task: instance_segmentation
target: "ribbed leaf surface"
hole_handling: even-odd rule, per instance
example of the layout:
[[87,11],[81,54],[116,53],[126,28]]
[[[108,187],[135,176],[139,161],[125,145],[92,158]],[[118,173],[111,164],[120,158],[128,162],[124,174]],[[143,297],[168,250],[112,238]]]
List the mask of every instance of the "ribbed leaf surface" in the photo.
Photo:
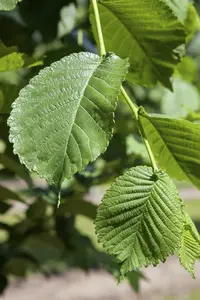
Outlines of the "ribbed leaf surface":
[[117,178],[105,195],[98,209],[96,221],[95,221],[98,238],[110,255],[114,255],[121,264],[121,273],[124,275],[133,269],[139,269],[143,266],[147,266],[151,264],[156,265],[161,261],[165,261],[166,257],[173,254],[178,245],[182,228],[182,214],[177,196],[176,188],[167,174],[161,172],[156,175],[153,174],[152,168],[148,167],[137,167],[129,170],[124,175]]
[[119,93],[121,84],[126,74],[128,65],[127,60],[123,60],[110,53],[103,58],[94,54],[86,53],[78,53],[64,58],[41,71],[38,75],[31,80],[29,85],[22,90],[18,98],[14,103],[9,121],[10,129],[10,139],[14,144],[14,150],[19,156],[21,161],[31,170],[37,171],[39,175],[47,179],[48,183],[58,185],[64,177],[68,178],[78,171],[81,171],[89,162],[94,160],[105,150],[112,135],[114,111],[117,103],[117,97]]
[[[169,88],[170,84],[169,79],[173,72],[173,70],[179,61],[176,49],[180,45],[185,43],[185,29],[183,20],[187,11],[187,1],[157,0],[99,0],[98,4],[106,49],[109,51],[113,51],[122,58],[129,57],[131,65],[129,72],[128,79],[133,83],[150,86],[159,81]],[[96,31],[96,27],[93,13],[91,13],[91,20],[95,36],[97,36]]]
[[200,237],[195,226],[190,217],[187,213],[186,215],[186,220],[184,225],[181,239],[181,243],[179,251],[179,257],[181,265],[190,273],[193,278],[195,277],[194,272],[194,267],[195,261],[196,259],[200,259]]
[[139,115],[139,119],[142,125],[145,134],[148,140],[152,150],[159,164],[170,176],[180,180],[188,180],[192,182],[196,187],[200,188],[200,125],[189,122],[189,121],[164,117],[161,115],[152,115],[148,116],[141,111]]

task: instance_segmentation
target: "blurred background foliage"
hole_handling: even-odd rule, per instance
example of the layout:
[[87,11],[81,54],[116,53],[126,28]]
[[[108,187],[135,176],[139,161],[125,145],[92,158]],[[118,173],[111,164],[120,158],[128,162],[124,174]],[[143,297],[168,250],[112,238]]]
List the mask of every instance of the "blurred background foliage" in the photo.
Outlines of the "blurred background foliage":
[[[67,268],[78,267],[86,270],[103,268],[117,277],[120,271],[112,258],[106,255],[96,240],[93,223],[96,213],[96,209],[102,194],[113,179],[131,166],[148,164],[149,160],[144,146],[141,141],[131,113],[121,98],[117,109],[114,136],[107,150],[96,162],[89,164],[83,172],[77,174],[70,180],[66,181],[62,191],[62,200],[60,208],[56,211],[57,190],[48,185],[35,174],[30,174],[20,163],[17,156],[13,154],[12,146],[9,142],[7,122],[12,103],[16,98],[19,92],[40,69],[65,56],[75,52],[86,51],[97,52],[88,17],[89,1],[85,0],[25,0],[17,4],[16,10],[9,12],[0,11],[0,183],[0,293],[4,290],[12,277],[24,277],[33,272],[40,272],[47,276],[64,272]],[[179,65],[172,78],[173,90],[169,90],[160,85],[150,88],[133,85],[126,85],[127,90],[138,105],[143,105],[149,113],[161,113],[190,120],[196,122],[200,122],[200,27],[197,19],[196,30],[188,42],[186,56]],[[134,289],[139,291],[139,282],[143,275],[138,272],[133,272],[128,275],[128,280]],[[196,201],[191,201],[187,207],[199,226],[200,216],[196,207]],[[196,9],[200,14],[200,1],[195,1]],[[7,57],[11,57],[15,64],[10,66]]]

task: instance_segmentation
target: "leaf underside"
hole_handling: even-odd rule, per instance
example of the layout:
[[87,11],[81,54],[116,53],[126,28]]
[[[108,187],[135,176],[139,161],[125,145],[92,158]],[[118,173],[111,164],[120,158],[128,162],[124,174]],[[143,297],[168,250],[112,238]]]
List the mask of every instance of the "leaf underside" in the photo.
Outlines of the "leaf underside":
[[110,255],[115,255],[121,266],[121,270],[122,276],[131,270],[149,266],[150,264],[157,265],[160,261],[164,261],[169,255],[174,253],[175,249],[178,247],[182,228],[182,214],[177,194],[176,188],[168,175],[162,172],[154,176],[152,168],[148,167],[135,167],[126,172],[125,174],[117,178],[105,195],[98,209],[97,216],[95,223],[98,238]]
[[200,259],[200,237],[198,232],[196,228],[189,215],[185,213],[186,220],[183,229],[181,240],[181,244],[179,250],[179,257],[181,265],[190,273],[193,278],[195,278],[194,271],[194,267],[195,261],[196,259]]
[[93,161],[103,152],[106,150],[109,141],[112,136],[112,132],[114,121],[113,119],[121,84],[125,77],[128,66],[128,62],[111,53],[109,53],[102,58],[95,54],[83,53],[73,54],[64,58],[41,71],[20,93],[18,99],[14,102],[12,111],[8,123],[10,127],[10,141],[14,143],[14,152],[19,155],[21,162],[25,164],[29,170],[33,170],[43,177],[51,184],[59,185],[65,177],[69,178],[75,173],[84,169],[88,162]]
[[161,115],[147,115],[140,109],[139,120],[142,125],[144,133],[148,139],[151,148],[157,161],[162,169],[164,169],[170,176],[179,180],[185,180],[190,181],[198,188],[200,188],[200,150],[200,125],[192,123],[186,120],[176,119],[168,117],[164,117]]
[[[127,79],[132,83],[149,86],[155,85],[158,81],[162,83],[167,87],[171,87],[170,78],[174,70],[180,59],[176,48],[185,43],[185,37],[186,37],[184,25],[181,21],[184,17],[187,10],[187,1],[183,3],[181,2],[183,9],[176,15],[180,5],[174,3],[169,7],[170,0],[165,1],[159,0],[127,0],[99,0],[98,5],[100,14],[103,33],[106,49],[109,51],[113,51],[122,58],[129,57],[130,65],[129,73]],[[94,34],[97,40],[95,19],[91,8],[91,21]],[[175,7],[175,11],[172,9]]]

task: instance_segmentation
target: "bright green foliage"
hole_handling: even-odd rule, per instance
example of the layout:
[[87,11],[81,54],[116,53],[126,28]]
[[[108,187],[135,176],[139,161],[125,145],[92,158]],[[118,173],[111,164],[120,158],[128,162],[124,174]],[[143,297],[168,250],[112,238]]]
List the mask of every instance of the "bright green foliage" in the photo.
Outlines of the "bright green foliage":
[[200,171],[199,173],[200,165],[200,125],[191,123],[191,122],[184,120],[175,119],[168,117],[164,117],[161,115],[147,115],[141,109],[139,115],[139,120],[143,129],[144,133],[148,140],[151,148],[160,166],[171,176],[177,179],[191,181],[196,187],[200,188]]
[[39,175],[45,178],[49,183],[59,185],[65,177],[69,178],[75,173],[84,169],[89,161],[94,161],[100,154],[106,150],[109,141],[112,136],[113,122],[113,118],[121,83],[124,80],[128,65],[127,60],[123,60],[110,53],[101,58],[95,54],[85,53],[80,53],[68,56],[41,71],[39,75],[35,77],[31,80],[29,85],[24,88],[15,102],[13,108],[9,121],[10,128],[10,139],[14,144],[14,150],[29,170],[37,171]]
[[176,188],[168,175],[162,172],[154,174],[151,167],[136,167],[128,170],[124,175],[117,178],[105,195],[102,202],[98,208],[97,217],[95,222],[97,235],[99,240],[103,245],[109,254],[116,256],[121,265],[121,270],[122,276],[134,269],[139,269],[143,266],[148,266],[152,263],[155,267],[160,261],[164,261],[171,254],[173,254],[179,243],[182,226],[182,214]]
[[[179,1],[145,0],[120,0],[115,1],[111,0],[99,0],[98,5],[101,17],[101,21],[105,44],[108,51],[113,51],[118,55],[123,58],[129,57],[131,66],[128,78],[129,82],[150,86],[159,81],[169,88],[170,84],[169,78],[172,74],[174,69],[179,61],[179,56],[176,48],[185,42],[186,35],[183,22],[178,19],[184,19],[185,15],[185,9],[187,12],[187,4],[181,3],[182,10],[176,9],[175,13],[171,7],[177,7]],[[96,33],[96,29],[93,14],[91,18],[93,30]],[[175,15],[179,10],[179,18]],[[170,8],[168,3],[171,3]]]
[[185,222],[183,226],[182,236],[181,237],[181,243],[179,251],[179,257],[181,265],[190,273],[193,278],[195,278],[194,273],[194,264],[196,259],[200,259],[200,237],[198,232],[195,226],[190,217],[186,212],[185,215]]
[[[189,110],[197,111],[200,107],[200,97],[197,89],[194,85],[179,78],[177,78],[173,80],[173,92],[167,89],[164,89],[164,94],[161,101],[161,109],[162,113],[166,114],[172,117],[186,117],[188,114]],[[190,101],[187,100],[190,99]]]
[[14,8],[16,5],[20,0],[0,0],[0,10],[10,10],[14,9]]
[[0,44],[0,72],[2,72],[20,69],[23,68],[28,68],[40,65],[42,65],[42,61],[40,60],[36,60],[33,58],[29,57],[25,54],[19,52],[17,48],[18,47],[6,47],[1,41]]

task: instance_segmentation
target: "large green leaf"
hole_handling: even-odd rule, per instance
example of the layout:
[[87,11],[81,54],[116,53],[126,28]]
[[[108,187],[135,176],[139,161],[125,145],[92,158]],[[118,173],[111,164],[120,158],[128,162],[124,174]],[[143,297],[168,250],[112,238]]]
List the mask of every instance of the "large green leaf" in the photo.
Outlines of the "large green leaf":
[[185,180],[190,181],[200,189],[200,125],[189,122],[185,120],[175,119],[161,115],[148,115],[141,109],[139,113],[139,119],[145,135],[148,140],[155,157],[159,164],[170,176],[180,180]]
[[34,60],[36,59],[30,57],[25,54],[19,52],[17,48],[18,47],[6,47],[1,41],[0,44],[0,72],[2,72],[20,69],[21,68],[28,68],[40,65],[42,64],[42,61],[40,60]]
[[16,5],[20,0],[0,0],[0,10],[10,10],[14,9],[14,8]]
[[14,150],[19,156],[22,162],[31,170],[37,171],[39,175],[45,178],[49,183],[58,185],[65,177],[69,178],[75,173],[82,170],[87,165],[89,161],[94,161],[101,153],[105,151],[112,134],[114,112],[117,104],[117,99],[122,81],[124,80],[128,65],[127,60],[123,60],[111,53],[108,54],[102,58],[94,54],[88,53],[78,53],[64,58],[41,71],[38,76],[34,77],[30,82],[21,92],[18,98],[14,103],[9,122],[10,128],[10,141],[14,143]]
[[182,214],[176,188],[167,174],[160,172],[157,175],[153,174],[152,168],[148,167],[137,167],[131,169],[121,176],[117,178],[105,195],[97,211],[97,217],[95,222],[97,235],[99,240],[103,245],[109,254],[116,256],[121,265],[121,270],[122,276],[134,269],[139,269],[143,266],[147,266],[151,264],[156,265],[161,261],[165,261],[166,257],[173,253],[178,246],[181,234],[182,226]]
[[181,244],[179,250],[179,257],[181,265],[190,273],[193,278],[195,277],[194,274],[194,267],[195,261],[196,259],[200,259],[200,237],[198,232],[195,226],[190,217],[186,212],[185,214],[185,223],[184,223],[182,235],[181,240]]
[[[115,51],[116,54],[123,58],[129,57],[131,66],[128,78],[130,82],[149,86],[153,85],[158,81],[169,87],[170,83],[169,79],[172,74],[174,69],[179,61],[179,57],[177,49],[180,45],[185,43],[185,37],[186,37],[183,19],[185,18],[185,9],[187,12],[187,1],[181,1],[181,8],[179,11],[180,1],[162,0],[119,0],[115,1],[111,0],[100,0],[98,3],[106,49],[109,51]],[[96,28],[93,13],[91,13],[91,19],[94,35],[96,36]],[[178,6],[178,10],[173,8]]]

